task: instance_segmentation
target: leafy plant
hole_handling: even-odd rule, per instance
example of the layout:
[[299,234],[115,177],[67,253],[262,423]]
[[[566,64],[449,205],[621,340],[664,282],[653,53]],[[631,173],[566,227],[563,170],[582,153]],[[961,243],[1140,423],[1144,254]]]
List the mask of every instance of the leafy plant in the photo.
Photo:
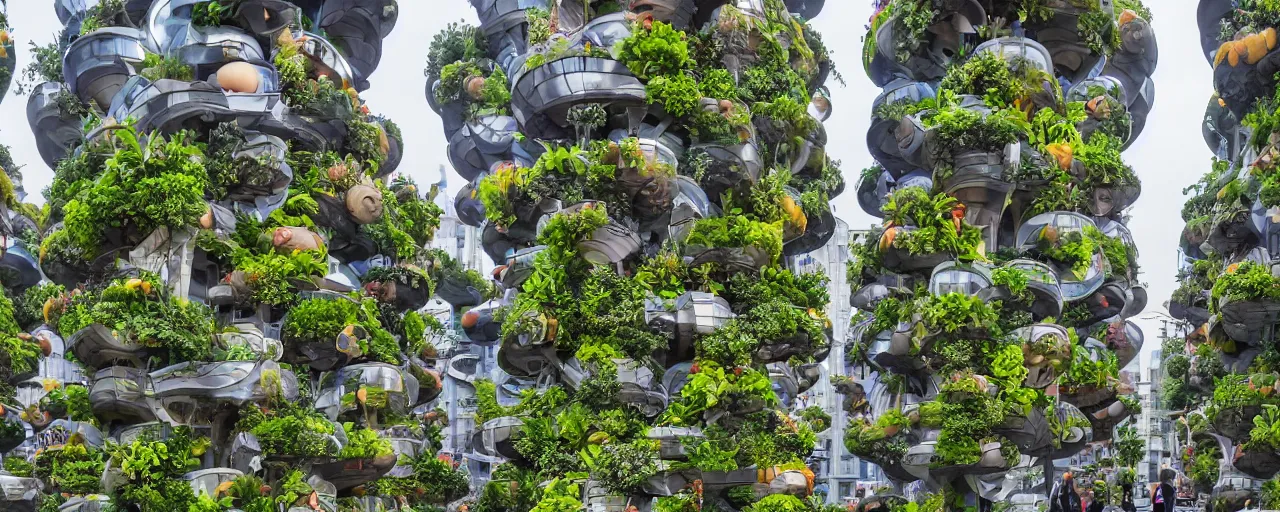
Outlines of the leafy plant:
[[922,118],[926,127],[937,127],[938,144],[934,147],[934,158],[941,162],[951,162],[953,152],[962,151],[1000,152],[1007,145],[1018,140],[1019,136],[1029,131],[1030,126],[1021,112],[1015,109],[999,109],[985,115],[975,111],[960,107],[955,96],[944,90],[939,96],[936,110],[930,112]]
[[589,445],[588,449],[601,448],[589,457],[584,457],[584,461],[595,479],[603,485],[612,495],[629,495],[635,492],[652,476],[657,473],[657,452],[652,441],[640,440],[628,443],[607,444],[602,447],[595,445]]
[[1224,297],[1234,301],[1280,300],[1280,285],[1272,274],[1269,267],[1248,260],[1228,266],[1213,284],[1212,289],[1212,295],[1216,302]]
[[348,422],[342,425],[347,438],[347,442],[336,456],[341,459],[370,459],[393,454],[392,446],[389,440],[380,436],[377,431],[366,428],[356,428],[353,423]]
[[750,247],[760,249],[770,256],[771,261],[777,261],[782,249],[782,221],[770,223],[750,220],[740,215],[726,215],[728,216],[706,218],[697,220],[684,244],[713,248],[745,248]]
[[139,74],[153,82],[163,79],[169,79],[188,82],[194,80],[194,72],[192,68],[179,58],[162,56],[158,54],[148,53],[139,66],[140,72]]
[[143,273],[139,278],[117,279],[101,290],[77,295],[67,304],[58,321],[58,331],[65,337],[96,323],[111,328],[116,336],[129,342],[166,350],[169,361],[199,361],[207,358],[212,344],[214,320],[212,311],[204,304],[170,296],[156,274]]
[[144,512],[166,512],[176,510],[185,510],[196,499],[189,484],[179,478],[184,474],[199,467],[199,458],[209,446],[208,438],[194,438],[189,429],[180,428],[165,440],[143,439],[136,440],[128,445],[108,445],[106,451],[110,458],[110,466],[119,469],[125,482],[118,486],[113,496],[113,504],[121,506],[134,505]]
[[46,450],[37,455],[35,461],[35,476],[41,479],[53,490],[76,495],[101,493],[101,479],[104,467],[103,453],[99,449],[86,445],[82,439],[73,438],[73,440],[58,448]]
[[402,497],[421,504],[440,505],[451,502],[467,494],[469,481],[465,473],[455,468],[448,462],[424,453],[405,461],[403,458],[400,463],[407,463],[412,470],[411,476],[403,477],[384,477],[370,483],[369,494]]
[[193,144],[190,133],[179,133],[167,139],[155,133],[143,140],[131,126],[112,132],[113,141],[118,148],[113,157],[106,160],[104,170],[92,183],[84,185],[78,194],[65,205],[65,227],[73,243],[86,255],[95,256],[106,247],[112,247],[106,236],[111,232],[123,232],[125,241],[139,242],[157,228],[177,229],[195,225],[208,208],[204,200],[204,190],[208,183],[208,175],[200,161],[203,156],[200,146]]
[[302,407],[286,406],[266,411],[253,405],[244,413],[236,426],[236,430],[250,432],[257,438],[264,456],[329,457],[338,455],[339,448],[333,441],[332,436],[336,430],[333,423],[317,413]]
[[890,239],[891,246],[905,249],[911,254],[951,253],[963,261],[971,261],[982,258],[979,248],[982,244],[982,235],[980,229],[963,222],[963,210],[956,199],[945,194],[932,195],[918,187],[903,187],[889,194],[881,209],[886,220],[893,226],[912,226],[917,229],[898,233]]
[[551,481],[543,491],[542,499],[532,508],[532,512],[573,512],[581,509],[583,505],[579,498],[580,494],[579,485],[558,478]]
[[435,35],[429,47],[425,74],[429,77],[438,77],[445,65],[462,60],[469,60],[485,56],[487,49],[487,42],[482,33],[473,26],[463,23],[454,22],[448,25],[439,33]]
[[290,309],[288,319],[282,328],[285,338],[311,342],[335,338],[346,326],[359,323],[360,305],[350,300],[322,298],[314,298],[302,302]]
[[810,512],[809,507],[797,497],[787,494],[771,494],[761,499],[745,509],[744,510],[752,512]]

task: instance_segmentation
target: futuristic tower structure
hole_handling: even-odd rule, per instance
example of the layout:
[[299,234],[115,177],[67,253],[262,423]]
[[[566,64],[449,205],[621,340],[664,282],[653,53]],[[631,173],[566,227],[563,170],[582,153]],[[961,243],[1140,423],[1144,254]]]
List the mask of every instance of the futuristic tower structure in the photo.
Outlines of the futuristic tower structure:
[[769,0],[662,0],[546,1],[473,0],[481,26],[452,25],[434,39],[428,58],[426,98],[442,119],[452,165],[469,183],[454,200],[461,221],[482,229],[484,249],[495,263],[504,295],[467,312],[460,321],[468,336],[455,360],[474,370],[491,353],[497,364],[477,373],[447,369],[454,392],[474,392],[473,411],[451,421],[472,425],[470,442],[450,445],[471,472],[477,509],[700,510],[810,509],[815,477],[806,464],[819,432],[832,423],[820,408],[793,411],[795,398],[823,378],[820,368],[832,345],[826,275],[791,273],[786,260],[824,246],[837,227],[828,202],[846,188],[839,166],[826,155],[827,136],[821,124],[832,112],[824,85],[834,69],[821,39],[806,21],[821,12],[821,2]]
[[1280,469],[1280,443],[1273,433],[1277,420],[1275,327],[1277,310],[1275,255],[1280,249],[1276,214],[1275,129],[1277,83],[1271,67],[1276,61],[1275,36],[1280,19],[1280,9],[1266,2],[1201,1],[1196,12],[1204,55],[1212,69],[1215,92],[1208,104],[1201,131],[1215,156],[1206,175],[1188,190],[1189,198],[1181,212],[1186,225],[1180,243],[1180,285],[1168,302],[1171,315],[1187,323],[1186,338],[1166,342],[1164,352],[1166,374],[1164,396],[1167,408],[1182,412],[1175,424],[1180,473],[1195,492],[1209,494],[1214,507],[1237,511],[1249,500],[1266,508],[1280,504],[1274,481],[1268,482]]
[[[1130,487],[1142,449],[1124,423],[1140,405],[1118,372],[1139,354],[1144,334],[1128,319],[1145,309],[1147,296],[1138,279],[1137,253],[1123,214],[1141,192],[1136,172],[1121,160],[1121,152],[1140,135],[1153,100],[1157,48],[1148,13],[1139,2],[1085,1],[943,1],[895,0],[880,3],[866,36],[863,63],[870,79],[885,91],[876,99],[867,144],[878,165],[864,171],[855,188],[861,208],[884,221],[866,245],[856,250],[850,280],[856,312],[846,353],[875,372],[870,380],[841,382],[851,420],[844,439],[850,452],[879,464],[901,493],[931,509],[973,507],[1033,491],[1023,486],[1040,467],[1051,485],[1058,465],[1087,447],[1110,454],[1075,479],[1085,488],[1098,481],[1098,499],[1121,499],[1113,486]],[[905,498],[894,495],[862,504],[864,508],[895,507]]]
[[66,28],[24,73],[30,93],[27,115],[45,163],[56,169],[43,210],[6,198],[0,329],[0,453],[0,509],[19,511],[160,511],[415,510],[444,505],[468,494],[467,477],[450,461],[437,458],[443,415],[430,405],[442,389],[434,341],[444,334],[435,318],[419,312],[436,295],[460,307],[479,303],[495,292],[489,281],[429,247],[442,210],[409,179],[397,175],[404,141],[392,121],[372,115],[360,97],[379,64],[383,40],[398,23],[396,0],[57,0],[53,6]]

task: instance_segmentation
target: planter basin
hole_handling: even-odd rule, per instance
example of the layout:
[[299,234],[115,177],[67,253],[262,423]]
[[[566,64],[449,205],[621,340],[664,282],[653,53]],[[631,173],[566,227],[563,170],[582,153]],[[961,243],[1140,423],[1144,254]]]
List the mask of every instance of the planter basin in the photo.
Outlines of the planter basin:
[[58,104],[60,96],[73,94],[60,82],[44,82],[35,87],[28,100],[26,112],[28,121],[42,159],[51,168],[68,155],[71,147],[79,143],[83,138],[80,120],[75,116],[63,113]]
[[145,36],[141,30],[122,27],[106,27],[82,36],[72,42],[62,60],[64,82],[70,86],[70,91],[78,96],[83,103],[94,101],[103,106],[111,105],[112,98],[135,72],[134,66],[144,60],[146,52],[144,45]]
[[1280,303],[1265,301],[1233,301],[1228,297],[1223,297],[1219,308],[1221,313],[1220,324],[1227,336],[1238,342],[1252,345],[1262,342],[1267,334],[1270,325],[1280,313]]
[[113,366],[99,371],[95,374],[90,392],[90,401],[95,415],[102,421],[118,420],[130,423],[148,422],[156,419],[156,412],[144,397],[150,385],[149,376],[140,369],[117,366]]
[[71,351],[80,362],[91,368],[104,368],[116,363],[130,364],[134,367],[143,367],[150,354],[147,348],[139,344],[125,341],[119,338],[107,327],[101,324],[92,324],[71,335],[67,341]]
[[523,70],[513,77],[512,101],[511,106],[513,114],[527,136],[536,138],[540,136],[539,132],[530,133],[530,128],[548,122],[563,128],[568,127],[567,114],[574,105],[603,104],[610,108],[639,107],[645,105],[646,94],[644,85],[621,63],[610,59],[581,56],[575,56],[548,62],[536,68]]

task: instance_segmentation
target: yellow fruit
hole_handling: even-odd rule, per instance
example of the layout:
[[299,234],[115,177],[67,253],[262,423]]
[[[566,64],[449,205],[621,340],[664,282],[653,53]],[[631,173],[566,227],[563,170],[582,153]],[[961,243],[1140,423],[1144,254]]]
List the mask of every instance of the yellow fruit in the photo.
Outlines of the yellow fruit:
[[1125,9],[1119,17],[1118,22],[1118,26],[1122,27],[1128,23],[1138,18],[1137,14],[1133,10]]
[[1277,44],[1277,32],[1275,28],[1271,27],[1264,30],[1261,34],[1265,41],[1268,49],[1272,49],[1276,48]]
[[1046,150],[1055,158],[1061,169],[1066,170],[1070,170],[1073,162],[1073,149],[1069,144],[1061,143],[1057,143],[1046,146]]
[[49,297],[44,304],[42,309],[43,315],[44,320],[46,324],[52,323],[51,320],[51,311],[53,310],[57,297]]
[[1231,48],[1228,54],[1228,64],[1233,67],[1237,66],[1242,59],[1247,59],[1248,53],[1248,46],[1242,41],[1233,41]]
[[1248,36],[1244,39],[1244,43],[1247,49],[1247,55],[1246,62],[1251,65],[1257,63],[1266,55],[1268,50],[1266,40],[1261,34],[1256,34]]
[[882,235],[879,244],[880,251],[887,251],[891,246],[897,234],[897,229],[887,229]]
[[1215,56],[1214,65],[1215,68],[1225,59],[1229,51],[1231,46],[1231,42],[1226,42],[1221,45],[1218,50]]

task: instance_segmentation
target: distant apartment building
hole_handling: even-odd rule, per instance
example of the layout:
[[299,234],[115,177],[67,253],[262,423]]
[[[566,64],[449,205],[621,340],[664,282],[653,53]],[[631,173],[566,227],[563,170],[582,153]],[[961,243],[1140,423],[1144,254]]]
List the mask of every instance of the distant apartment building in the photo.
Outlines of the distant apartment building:
[[1143,371],[1145,377],[1137,386],[1143,409],[1141,416],[1136,426],[1140,437],[1146,442],[1147,457],[1140,463],[1138,470],[1139,477],[1145,477],[1148,482],[1156,482],[1161,468],[1167,465],[1172,465],[1172,423],[1161,400],[1161,391],[1163,384],[1163,350],[1157,349],[1150,353]]
[[819,435],[819,444],[814,453],[816,481],[819,485],[826,484],[827,502],[836,503],[854,495],[860,483],[880,479],[877,467],[848,453],[843,444],[843,434],[848,419],[842,409],[843,397],[834,392],[828,378],[835,375],[856,376],[857,369],[849,367],[844,358],[851,314],[851,290],[847,274],[847,264],[851,257],[850,244],[866,233],[861,230],[850,230],[848,224],[842,220],[837,220],[836,233],[827,245],[813,252],[794,258],[791,264],[791,271],[801,273],[822,270],[829,279],[830,302],[827,313],[833,324],[832,350],[826,361],[824,379],[799,397],[796,407],[801,408],[816,405],[822,407],[833,418],[831,427]]

